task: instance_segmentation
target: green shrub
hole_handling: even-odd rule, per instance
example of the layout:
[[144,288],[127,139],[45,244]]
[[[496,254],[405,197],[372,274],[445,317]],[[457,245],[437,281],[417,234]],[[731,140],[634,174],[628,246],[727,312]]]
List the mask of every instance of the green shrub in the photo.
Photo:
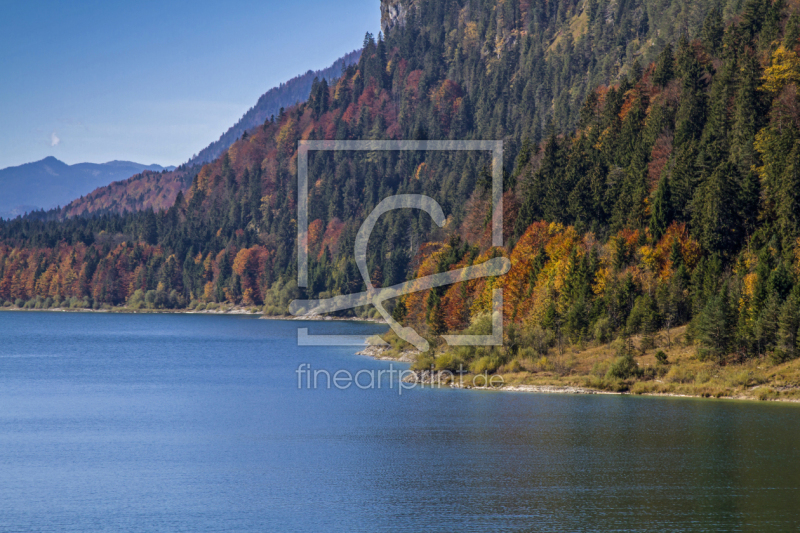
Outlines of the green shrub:
[[418,355],[416,361],[412,364],[411,369],[420,371],[423,370],[429,370],[434,367],[436,362],[433,356],[426,352]]
[[534,361],[538,354],[532,347],[528,346],[520,349],[518,355],[521,359],[525,360]]
[[677,383],[689,383],[694,381],[695,377],[692,371],[687,369],[680,366],[673,366],[666,375],[664,379],[668,382]]
[[492,333],[492,323],[491,314],[485,313],[477,316],[472,319],[469,327],[463,333],[467,335],[488,335]]
[[[288,306],[291,301],[300,297],[296,279],[292,277],[286,282],[279,278],[266,292],[264,296],[264,313],[270,316],[288,315]],[[321,294],[321,298],[326,297]]]
[[758,372],[750,370],[742,370],[731,375],[725,380],[727,385],[734,387],[740,387],[745,388],[749,386],[756,386],[766,382],[767,380],[766,376]]
[[600,378],[604,377],[607,373],[611,362],[605,361],[599,361],[595,362],[589,374],[595,377]]
[[503,372],[512,373],[516,373],[522,371],[523,369],[522,365],[519,359],[515,359],[499,368]]
[[777,398],[778,394],[775,390],[769,387],[759,387],[756,392],[756,398],[761,401],[771,400],[772,399]]
[[482,357],[470,364],[470,371],[475,374],[493,373],[501,366],[502,362],[499,357],[488,355]]
[[603,317],[595,322],[593,336],[596,341],[601,344],[606,344],[612,340],[613,330],[609,317]]
[[644,382],[641,381],[634,383],[630,390],[632,394],[640,395],[654,392],[656,389],[656,384],[649,382]]
[[795,354],[786,350],[782,348],[777,348],[768,353],[770,361],[774,364],[781,364],[790,360],[794,358]]
[[555,333],[550,330],[546,330],[537,325],[525,331],[523,335],[522,344],[534,350],[538,356],[544,356],[548,354],[551,347],[555,345]]
[[617,357],[611,364],[606,374],[606,379],[616,379],[623,380],[633,376],[639,375],[641,371],[635,361],[632,353],[627,352]]
[[713,376],[709,370],[705,369],[698,372],[695,377],[695,383],[700,384],[704,384],[710,381]]
[[544,356],[538,359],[535,364],[540,371],[552,372],[554,370],[554,366],[551,360]]
[[658,350],[655,355],[658,364],[664,365],[669,364],[668,358],[666,353],[662,350]]
[[445,370],[453,372],[458,372],[464,368],[464,361],[459,357],[457,355],[450,352],[446,352],[435,358],[435,366],[436,370],[443,371]]

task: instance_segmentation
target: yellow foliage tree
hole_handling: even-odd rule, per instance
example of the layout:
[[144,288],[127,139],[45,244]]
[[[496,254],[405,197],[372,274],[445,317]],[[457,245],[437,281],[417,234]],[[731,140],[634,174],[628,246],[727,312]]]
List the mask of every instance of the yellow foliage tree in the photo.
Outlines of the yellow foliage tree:
[[781,44],[772,54],[771,65],[765,69],[762,88],[764,90],[773,93],[777,93],[786,85],[790,83],[797,83],[800,79],[800,59],[794,51],[787,49]]

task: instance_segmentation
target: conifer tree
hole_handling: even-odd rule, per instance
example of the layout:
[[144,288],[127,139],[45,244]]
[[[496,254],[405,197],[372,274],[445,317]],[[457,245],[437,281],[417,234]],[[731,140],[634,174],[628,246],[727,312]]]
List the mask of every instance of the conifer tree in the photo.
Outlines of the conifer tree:
[[653,201],[649,226],[652,237],[656,240],[660,239],[673,219],[672,208],[672,202],[669,181],[666,177],[662,177],[659,181]]
[[691,219],[691,205],[697,186],[698,179],[696,165],[697,151],[695,142],[689,142],[677,148],[673,154],[673,166],[671,174],[671,192],[673,211],[676,220],[687,222]]
[[786,249],[792,249],[800,229],[800,141],[796,141],[788,159],[776,197],[777,226],[782,236],[783,244]]
[[730,151],[731,159],[738,167],[741,173],[749,172],[755,162],[755,151],[754,146],[755,138],[758,127],[758,119],[761,107],[758,92],[760,70],[757,59],[752,53],[743,53],[739,60],[740,65],[736,78],[738,89],[735,99],[734,108]]
[[703,76],[704,72],[691,47],[686,43],[680,48],[678,61],[682,82],[682,89],[680,102],[677,114],[674,140],[676,147],[680,147],[687,142],[700,138],[706,119],[706,110],[707,104]]
[[701,35],[703,44],[707,51],[712,54],[718,54],[722,40],[724,29],[722,14],[722,10],[720,6],[715,6],[708,14],[703,24]]
[[711,252],[724,255],[732,253],[742,237],[741,232],[741,221],[738,215],[738,207],[734,201],[738,196],[737,186],[738,182],[736,166],[728,162],[724,162],[715,169],[698,190],[693,202],[693,227],[700,239],[702,245]]
[[731,311],[729,293],[727,284],[723,284],[722,290],[709,299],[700,316],[698,327],[699,339],[713,357],[720,358],[726,354],[730,344],[734,324],[732,320],[733,316]]
[[777,361],[782,361],[795,358],[797,354],[798,332],[798,327],[800,327],[800,307],[799,309],[797,298],[792,295],[786,300],[781,308],[778,324],[777,337],[777,344],[774,357]]
[[656,84],[663,87],[667,85],[674,77],[674,53],[671,43],[667,43],[663,50],[659,55],[654,74],[653,81]]

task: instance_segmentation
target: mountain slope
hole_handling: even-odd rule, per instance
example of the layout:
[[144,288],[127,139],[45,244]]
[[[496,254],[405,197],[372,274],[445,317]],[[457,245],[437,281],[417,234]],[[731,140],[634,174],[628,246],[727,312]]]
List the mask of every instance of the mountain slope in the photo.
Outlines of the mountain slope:
[[177,196],[181,192],[188,190],[194,177],[199,170],[198,166],[187,168],[182,166],[174,170],[158,172],[148,170],[135,175],[126,180],[118,181],[97,189],[86,195],[69,203],[58,212],[58,218],[64,218],[92,214],[108,214],[138,211],[148,209],[159,211],[167,209],[173,205]]
[[267,91],[243,117],[217,140],[199,152],[176,172],[147,172],[133,176],[129,179],[100,188],[85,197],[78,198],[75,194],[67,200],[73,200],[56,215],[61,218],[87,214],[108,213],[119,213],[151,208],[159,212],[172,206],[179,191],[187,191],[200,166],[217,158],[248,130],[261,125],[273,115],[277,116],[282,108],[287,108],[308,98],[314,81],[318,78],[332,80],[340,76],[345,67],[358,62],[361,51],[356,50],[336,60],[331,66],[319,71],[309,71]]
[[143,171],[161,171],[165,168],[158,165],[146,165],[125,161],[114,161],[102,164],[84,163],[69,165],[53,157],[48,157],[43,160],[14,167],[10,167],[0,170],[0,190],[4,191],[0,199],[0,217],[5,218],[38,209],[50,209],[59,205],[64,205],[73,199],[112,182],[128,178]]

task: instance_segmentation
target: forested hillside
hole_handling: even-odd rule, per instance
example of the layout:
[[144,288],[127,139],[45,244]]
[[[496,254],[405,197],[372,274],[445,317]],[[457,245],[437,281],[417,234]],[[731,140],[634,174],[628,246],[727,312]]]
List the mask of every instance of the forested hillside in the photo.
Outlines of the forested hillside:
[[74,200],[60,209],[31,215],[28,217],[46,220],[58,220],[78,216],[98,216],[102,214],[115,214],[145,210],[163,211],[173,205],[179,192],[187,191],[200,169],[199,166],[188,167],[184,165],[176,169],[158,172],[144,171],[127,179],[114,182],[106,186],[97,188],[88,194]]
[[[800,73],[797,43],[800,25],[795,6],[764,0],[725,5],[715,2],[587,2],[533,3],[522,0],[421,0],[384,3],[385,37],[367,35],[360,60],[335,83],[316,82],[307,102],[289,109],[242,138],[195,176],[190,190],[168,210],[50,222],[26,220],[0,224],[0,300],[9,305],[46,306],[69,299],[70,306],[201,307],[226,302],[261,307],[270,314],[284,313],[290,298],[355,292],[364,288],[353,257],[353,242],[361,222],[382,198],[396,193],[422,193],[437,199],[449,219],[441,230],[417,213],[396,211],[383,216],[372,235],[367,259],[373,282],[384,285],[505,255],[513,262],[510,274],[409,295],[394,306],[394,315],[429,335],[484,327],[492,287],[505,288],[506,348],[459,353],[462,362],[481,361],[482,368],[494,370],[523,348],[544,352],[567,343],[602,342],[639,333],[653,339],[659,330],[686,323],[702,357],[740,359],[768,353],[778,360],[795,356],[800,318],[800,248],[800,146],[797,83]],[[310,288],[301,295],[296,286],[296,183],[298,139],[501,139],[505,141],[505,248],[489,247],[489,154],[396,152],[354,153],[311,152],[309,163]]]

